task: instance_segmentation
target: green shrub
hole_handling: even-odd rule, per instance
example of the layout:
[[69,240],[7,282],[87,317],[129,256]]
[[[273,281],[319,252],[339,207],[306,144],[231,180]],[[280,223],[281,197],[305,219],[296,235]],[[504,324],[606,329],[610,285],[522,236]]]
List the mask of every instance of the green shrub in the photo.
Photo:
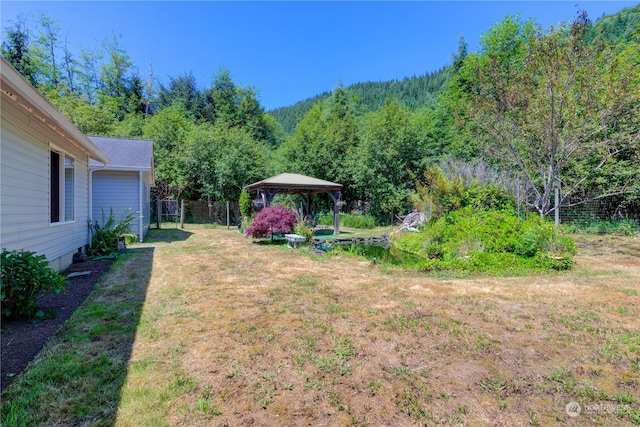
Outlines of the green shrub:
[[16,318],[28,318],[41,317],[45,315],[37,310],[36,303],[37,299],[45,293],[50,292],[58,293],[64,290],[67,278],[49,267],[45,255],[38,255],[34,252],[23,250],[8,251],[3,248],[1,256],[0,291],[2,308],[2,316]]
[[545,237],[543,233],[541,233],[539,229],[535,228],[531,228],[523,233],[522,234],[515,248],[515,253],[521,256],[526,257],[532,257],[544,249],[543,246],[545,242]]
[[536,256],[535,261],[535,265],[540,268],[546,270],[569,270],[573,265],[573,259],[568,253],[561,255],[554,255],[547,253],[541,253]]
[[[360,229],[370,229],[375,228],[375,218],[369,215],[347,214],[339,214],[340,221],[340,225],[342,226]],[[318,222],[319,225],[327,225],[331,226],[334,225],[334,218],[333,214],[324,214],[319,217]]]
[[132,244],[137,243],[139,238],[138,235],[131,233],[128,233],[120,235],[125,238],[125,241],[127,245],[131,245]]
[[437,217],[468,207],[477,210],[491,210],[509,213],[516,213],[516,201],[514,197],[508,194],[505,188],[500,185],[492,183],[481,183],[475,180],[467,183],[460,177],[448,179],[438,167],[427,166],[424,175],[420,181],[416,182],[416,189],[417,197],[415,201],[416,207],[421,210],[430,212],[432,216]]
[[340,223],[346,227],[350,227],[360,229],[370,229],[375,228],[375,217],[367,215],[362,215],[344,214],[340,216]]
[[319,225],[333,225],[334,223],[334,218],[333,214],[323,214],[319,216],[317,223]]
[[244,188],[243,188],[239,198],[239,207],[241,215],[244,218],[248,217],[251,213],[252,205],[252,201],[249,192]]
[[313,241],[314,235],[313,229],[303,223],[296,223],[293,230],[294,233],[304,237],[306,243],[310,243]]
[[97,223],[92,225],[93,234],[92,234],[90,254],[96,256],[106,255],[118,251],[118,238],[122,237],[131,236],[130,230],[130,226],[133,221],[138,218],[136,212],[127,212],[121,220],[117,223],[111,208],[109,217],[105,222],[104,211],[102,211],[102,226]]
[[404,233],[394,243],[397,248],[419,256],[426,259],[421,268],[426,271],[449,270],[501,274],[526,270],[562,270],[572,267],[572,256],[576,251],[574,241],[568,236],[559,234],[553,224],[534,215],[526,221],[518,222],[516,215],[500,210],[476,210],[469,207],[445,214],[428,222],[419,233]]

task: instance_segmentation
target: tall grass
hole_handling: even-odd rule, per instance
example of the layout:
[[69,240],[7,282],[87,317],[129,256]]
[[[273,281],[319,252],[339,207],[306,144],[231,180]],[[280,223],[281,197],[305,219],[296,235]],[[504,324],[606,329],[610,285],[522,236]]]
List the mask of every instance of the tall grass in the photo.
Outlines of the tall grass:
[[632,219],[612,220],[584,219],[568,222],[562,226],[565,231],[569,233],[602,234],[608,234],[632,236],[640,233],[640,222]]
[[[374,217],[369,215],[365,215],[343,214],[339,214],[340,222],[341,226],[349,227],[359,229],[372,229],[376,226]],[[332,214],[325,214],[320,216],[318,223],[320,225],[334,225],[334,218]]]

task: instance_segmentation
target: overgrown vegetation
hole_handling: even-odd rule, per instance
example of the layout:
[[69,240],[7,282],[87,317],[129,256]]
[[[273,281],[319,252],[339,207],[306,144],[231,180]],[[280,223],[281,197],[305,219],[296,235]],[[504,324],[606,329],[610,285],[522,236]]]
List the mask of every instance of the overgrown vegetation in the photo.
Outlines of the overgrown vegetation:
[[[370,215],[348,214],[342,214],[342,212],[339,216],[340,225],[342,226],[355,228],[358,229],[370,229],[375,228],[376,224],[375,217]],[[334,218],[333,214],[325,214],[320,216],[318,220],[318,224],[323,225],[334,226]]]
[[297,222],[294,227],[293,232],[298,235],[303,236],[305,239],[305,243],[311,243],[313,240],[314,236],[314,232],[312,228],[308,225],[303,222]]
[[529,272],[533,270],[566,270],[574,264],[572,260],[576,249],[572,239],[558,232],[552,223],[534,216],[519,222],[516,216],[507,212],[492,210],[479,210],[468,207],[447,213],[423,226],[419,233],[404,233],[394,243],[397,248],[426,258],[417,268],[427,271],[450,270],[455,271],[484,272],[497,275]]
[[243,188],[240,195],[239,200],[239,205],[240,213],[243,219],[247,218],[250,216],[252,209],[252,203],[249,192],[244,188]]
[[428,166],[421,180],[416,183],[416,194],[414,198],[414,205],[421,211],[428,212],[432,217],[437,218],[446,213],[452,212],[458,209],[469,207],[473,209],[488,210],[495,210],[507,213],[516,213],[516,199],[508,193],[504,186],[490,181],[479,181],[476,176],[465,179],[460,170],[451,170],[452,177],[446,177],[440,168]]
[[49,267],[45,256],[26,250],[18,250],[8,251],[4,248],[1,254],[0,265],[1,270],[0,277],[1,312],[3,317],[20,318],[31,318],[44,317],[45,313],[39,310],[36,304],[38,298],[49,292],[58,293],[64,290],[67,282],[67,278]]
[[102,226],[96,221],[92,226],[91,246],[89,251],[90,255],[95,256],[107,255],[118,251],[118,240],[121,238],[127,239],[127,243],[133,243],[137,239],[136,235],[130,233],[130,227],[132,222],[138,218],[136,212],[127,211],[120,220],[116,219],[112,209],[110,209],[109,217],[105,219],[105,214],[103,209],[102,214]]
[[610,234],[631,236],[640,234],[640,225],[639,221],[629,219],[615,220],[575,220],[562,226],[563,230],[569,233],[603,234]]
[[493,274],[523,274],[537,270],[564,270],[572,267],[572,257],[575,253],[575,246],[571,238],[563,235],[546,219],[532,216],[522,220],[516,213],[516,200],[506,192],[504,187],[491,182],[480,182],[474,178],[465,180],[461,174],[455,172],[451,178],[447,178],[438,167],[428,167],[421,181],[416,184],[417,192],[415,203],[421,210],[431,214],[431,219],[422,226],[419,233],[403,233],[393,242],[396,248],[424,258],[423,262],[411,267],[426,271],[448,270],[452,271],[483,272]]

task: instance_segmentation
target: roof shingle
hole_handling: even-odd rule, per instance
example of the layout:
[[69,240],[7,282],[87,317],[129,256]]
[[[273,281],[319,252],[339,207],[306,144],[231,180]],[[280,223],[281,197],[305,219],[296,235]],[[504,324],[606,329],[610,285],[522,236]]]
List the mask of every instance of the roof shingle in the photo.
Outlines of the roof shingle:
[[[106,169],[119,170],[142,171],[153,171],[153,140],[133,139],[94,136],[88,136],[88,139],[93,142],[96,146],[110,158],[111,162],[107,165]],[[104,166],[91,158],[90,166],[93,168]]]

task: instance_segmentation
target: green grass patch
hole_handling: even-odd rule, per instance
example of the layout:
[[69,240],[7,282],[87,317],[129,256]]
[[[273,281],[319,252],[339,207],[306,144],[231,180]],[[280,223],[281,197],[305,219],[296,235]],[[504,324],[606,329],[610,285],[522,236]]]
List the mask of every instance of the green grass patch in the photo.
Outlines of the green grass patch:
[[[50,425],[113,425],[120,398],[120,390],[124,383],[135,332],[149,279],[153,251],[130,252],[114,263],[109,273],[97,284],[92,293],[50,341],[26,371],[2,393],[2,425],[13,426]],[[126,288],[120,285],[127,282]]]

